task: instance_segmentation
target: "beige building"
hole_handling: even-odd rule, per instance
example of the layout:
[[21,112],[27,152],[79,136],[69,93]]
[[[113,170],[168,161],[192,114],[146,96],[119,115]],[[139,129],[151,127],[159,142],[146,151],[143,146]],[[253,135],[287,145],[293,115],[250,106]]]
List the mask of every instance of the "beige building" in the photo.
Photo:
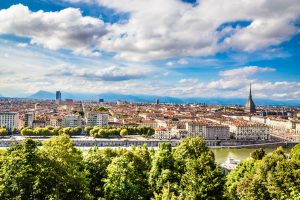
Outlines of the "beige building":
[[80,127],[82,123],[81,124],[81,119],[80,115],[70,114],[69,115],[65,115],[62,120],[62,126],[65,127],[69,127],[73,128],[76,127]]
[[17,128],[18,114],[19,113],[13,112],[7,112],[4,111],[0,112],[0,127],[4,127],[8,129],[9,130],[13,130],[11,129]]
[[89,126],[95,126],[104,127],[108,126],[108,121],[109,115],[107,113],[97,112],[89,112],[88,114],[87,112],[86,119],[86,125]]

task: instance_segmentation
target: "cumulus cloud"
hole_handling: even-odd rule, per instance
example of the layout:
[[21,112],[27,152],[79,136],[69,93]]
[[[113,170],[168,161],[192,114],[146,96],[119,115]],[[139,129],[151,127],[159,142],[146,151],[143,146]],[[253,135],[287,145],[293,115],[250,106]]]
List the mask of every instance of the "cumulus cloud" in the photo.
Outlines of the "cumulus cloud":
[[237,78],[243,77],[247,77],[253,75],[257,73],[266,72],[273,72],[277,70],[274,68],[267,67],[249,66],[245,66],[245,67],[228,70],[222,71],[220,73],[221,76],[230,77],[239,77]]
[[95,48],[95,44],[97,44],[99,40],[107,31],[103,22],[99,19],[88,17],[83,17],[79,9],[69,8],[56,12],[45,12],[43,11],[31,12],[28,7],[21,4],[14,5],[7,9],[0,10],[0,34],[14,34],[16,35],[30,38],[32,44],[37,44],[50,49],[67,49],[71,50],[75,53],[87,56],[92,55],[98,56],[99,54]]
[[[288,40],[300,31],[295,22],[299,19],[300,6],[298,0],[291,0],[283,1],[277,0],[273,1],[269,0],[253,1],[232,0],[228,1],[210,0],[203,0],[199,1],[194,5],[177,0],[108,0],[82,0],[82,2],[98,3],[121,12],[129,13],[129,18],[126,23],[118,24],[114,24],[110,27],[110,31],[101,42],[100,46],[107,51],[117,52],[116,58],[133,60],[138,61],[161,59],[179,56],[202,56],[213,55],[231,48],[248,52],[265,49],[271,46],[278,45]],[[250,25],[242,26],[233,26],[232,23],[248,20]],[[220,29],[225,23],[225,27]]]
[[[20,4],[0,11],[0,33],[13,34],[30,38],[32,43],[51,49],[71,49],[75,54],[100,56],[102,51],[116,53],[115,58],[134,61],[142,61],[157,60],[176,57],[197,56],[206,56],[232,49],[251,52],[276,46],[300,32],[297,23],[299,19],[300,5],[298,0],[266,0],[254,1],[230,0],[226,1],[214,0],[202,0],[193,5],[179,0],[73,0],[63,0],[72,3],[87,3],[98,4],[121,13],[128,13],[128,17],[125,21],[114,23],[105,23],[101,20],[93,17],[82,16],[79,9],[69,8],[56,12],[45,12],[41,11],[31,12],[27,7]],[[241,21],[246,21],[250,24],[236,26],[232,24]]]

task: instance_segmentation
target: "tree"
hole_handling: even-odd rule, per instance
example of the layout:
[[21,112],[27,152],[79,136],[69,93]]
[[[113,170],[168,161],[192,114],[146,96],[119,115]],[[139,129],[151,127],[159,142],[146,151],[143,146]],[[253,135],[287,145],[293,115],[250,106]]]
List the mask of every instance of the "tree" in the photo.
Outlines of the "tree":
[[223,194],[223,190],[224,178],[221,172],[220,168],[215,162],[215,158],[213,152],[209,150],[205,142],[199,137],[189,138],[184,139],[176,149],[174,153],[174,157],[176,161],[178,169],[181,175],[179,184],[179,195],[181,199],[221,199]]
[[290,155],[291,153],[291,158],[297,160],[299,160],[300,162],[300,144],[298,144],[294,146],[291,150]]
[[103,190],[104,183],[103,179],[107,178],[107,172],[106,170],[108,166],[111,162],[114,157],[118,156],[120,152],[117,151],[110,148],[107,148],[103,150],[99,150],[96,146],[95,148],[91,148],[86,155],[84,159],[84,167],[87,173],[87,177],[89,180],[89,185],[88,185],[90,193],[93,197],[93,199],[105,198],[104,197],[104,188]]
[[268,155],[264,157],[260,160],[250,160],[242,163],[236,168],[228,174],[226,185],[226,195],[232,199],[239,199],[243,200],[250,199],[299,199],[300,195],[300,163],[296,160],[286,155],[283,148],[279,147],[277,150],[273,151],[272,155]]
[[0,136],[4,136],[8,134],[8,132],[6,128],[1,128],[0,126]]
[[[62,135],[54,137],[44,142],[41,151],[41,157],[49,162],[44,166],[51,174],[47,177],[51,177],[51,183],[49,187],[54,193],[56,198],[63,199],[85,199],[89,197],[88,192],[88,181],[84,169],[82,152],[74,146],[68,135],[62,134]],[[43,185],[40,186],[47,185],[47,179],[46,181]]]
[[123,137],[128,135],[128,130],[127,129],[123,129],[120,131],[120,135]]
[[266,155],[265,151],[261,148],[258,149],[251,153],[250,157],[251,155],[251,159],[252,158],[256,160],[260,160]]
[[172,148],[170,143],[160,143],[157,151],[156,151],[152,161],[151,168],[151,169],[149,173],[149,185],[150,185],[153,192],[160,193],[160,192],[166,183],[174,183],[178,182],[178,178],[176,172],[175,163],[172,152]]
[[113,159],[111,164],[107,168],[107,178],[103,181],[105,182],[104,187],[105,195],[105,199],[112,200],[118,199],[119,200],[128,200],[145,199],[143,191],[144,191],[144,186],[140,184],[140,172],[135,166],[133,161],[129,160],[128,156],[122,155]]
[[26,139],[21,143],[11,147],[7,150],[6,155],[3,160],[2,166],[0,172],[0,199],[32,199],[36,198],[37,194],[37,188],[35,187],[37,180],[37,176],[40,171],[39,162],[39,158],[37,152],[37,143],[30,139]]

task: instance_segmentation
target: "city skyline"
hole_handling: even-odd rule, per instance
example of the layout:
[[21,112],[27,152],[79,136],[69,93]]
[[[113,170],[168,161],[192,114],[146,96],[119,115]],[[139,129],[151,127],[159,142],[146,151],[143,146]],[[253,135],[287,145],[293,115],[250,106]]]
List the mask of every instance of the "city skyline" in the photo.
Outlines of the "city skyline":
[[89,93],[96,94],[108,92],[127,94],[147,94],[162,96],[215,98],[247,98],[251,82],[255,99],[290,100],[300,100],[300,95],[299,40],[300,42],[299,21],[300,6],[296,0],[280,1],[251,1],[246,4],[242,1],[232,1],[220,2],[204,0],[199,2],[193,1],[167,0],[162,2],[157,0],[147,1],[70,0],[52,1],[48,0],[38,1],[13,0],[0,3],[0,95],[11,97],[26,97],[40,90],[55,92],[59,90],[72,93]]

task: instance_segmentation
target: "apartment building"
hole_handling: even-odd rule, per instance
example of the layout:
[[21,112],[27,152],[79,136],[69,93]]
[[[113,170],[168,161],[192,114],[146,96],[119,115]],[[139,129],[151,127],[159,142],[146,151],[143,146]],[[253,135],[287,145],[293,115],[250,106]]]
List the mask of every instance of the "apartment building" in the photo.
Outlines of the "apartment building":
[[65,127],[69,127],[73,128],[76,127],[80,127],[82,123],[81,124],[81,119],[80,115],[70,114],[69,115],[65,115],[62,120],[62,126]]
[[108,121],[109,115],[107,113],[95,112],[89,112],[88,114],[87,112],[86,119],[86,125],[89,126],[96,126],[103,127],[108,126]]
[[0,126],[3,127],[7,128],[8,130],[12,130],[13,128],[17,128],[18,114],[17,112],[11,112],[1,111],[0,114]]

